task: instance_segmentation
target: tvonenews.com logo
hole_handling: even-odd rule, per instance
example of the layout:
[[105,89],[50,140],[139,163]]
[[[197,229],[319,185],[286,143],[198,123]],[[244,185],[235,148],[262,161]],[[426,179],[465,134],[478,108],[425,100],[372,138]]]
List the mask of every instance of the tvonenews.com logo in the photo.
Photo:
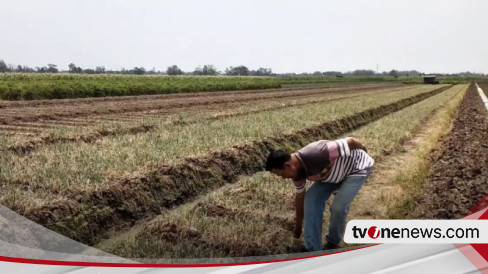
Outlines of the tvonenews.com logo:
[[479,238],[479,230],[476,228],[456,228],[458,229],[448,228],[444,234],[441,228],[381,228],[381,229],[376,226],[372,226],[367,229],[354,226],[352,229],[355,238],[365,238],[366,233],[371,239],[377,239],[378,237],[385,238],[427,238],[466,238]]
[[374,239],[378,238],[380,234],[380,230],[375,226],[371,226],[368,230],[368,234],[370,238]]
[[441,243],[480,243],[478,242],[488,243],[488,233],[483,234],[482,231],[488,231],[488,220],[353,220],[348,223],[346,229],[345,242],[350,243]]

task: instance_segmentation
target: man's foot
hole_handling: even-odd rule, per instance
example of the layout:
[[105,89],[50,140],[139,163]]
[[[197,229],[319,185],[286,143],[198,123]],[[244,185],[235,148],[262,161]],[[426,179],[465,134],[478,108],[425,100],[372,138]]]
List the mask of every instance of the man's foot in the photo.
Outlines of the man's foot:
[[296,251],[299,252],[309,252],[309,251],[305,245],[303,244],[301,244],[301,245],[297,247]]
[[287,251],[291,253],[296,253],[309,252],[309,251],[303,243],[302,244],[294,243],[293,245],[289,247]]
[[338,249],[339,247],[339,246],[328,242],[328,243],[323,246],[323,250],[329,250]]

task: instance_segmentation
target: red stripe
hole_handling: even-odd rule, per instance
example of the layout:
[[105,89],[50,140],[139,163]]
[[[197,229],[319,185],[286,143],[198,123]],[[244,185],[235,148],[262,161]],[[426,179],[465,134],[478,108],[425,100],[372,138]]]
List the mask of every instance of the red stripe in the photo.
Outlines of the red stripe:
[[0,256],[0,261],[18,263],[48,265],[74,266],[95,267],[126,267],[149,268],[172,268],[205,267],[212,267],[229,266],[248,265],[257,264],[272,263],[312,258],[342,253],[374,246],[380,244],[376,244],[368,246],[353,249],[325,254],[316,255],[296,258],[277,260],[270,261],[252,262],[237,263],[219,264],[154,264],[132,263],[114,263],[92,262],[63,261],[22,258],[9,257],[5,256]]

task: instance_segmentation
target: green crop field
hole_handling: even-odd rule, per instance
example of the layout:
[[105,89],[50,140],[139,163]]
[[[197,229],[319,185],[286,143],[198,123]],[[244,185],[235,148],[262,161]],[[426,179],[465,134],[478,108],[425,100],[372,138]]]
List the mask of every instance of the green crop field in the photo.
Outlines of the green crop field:
[[[2,73],[0,77],[0,100],[29,100],[52,99],[80,98],[114,96],[123,96],[163,94],[205,92],[214,91],[227,91],[282,88],[298,88],[318,86],[335,86],[370,83],[399,83],[418,84],[422,83],[422,78],[418,76],[414,77],[401,76],[403,77],[349,76],[340,78],[328,76],[251,77],[245,76],[188,76],[130,75],[115,75],[105,74],[97,75],[75,74],[56,74]],[[463,78],[450,77],[441,79],[441,83],[452,84],[465,83],[469,80]]]
[[114,96],[120,96],[150,94],[163,94],[196,92],[211,91],[234,90],[264,89],[281,87],[280,83],[277,79],[269,77],[236,77],[200,76],[202,77],[191,76],[187,77],[183,76],[155,76],[111,75],[77,75],[55,74],[2,74],[0,77],[0,99],[9,100],[57,99]]

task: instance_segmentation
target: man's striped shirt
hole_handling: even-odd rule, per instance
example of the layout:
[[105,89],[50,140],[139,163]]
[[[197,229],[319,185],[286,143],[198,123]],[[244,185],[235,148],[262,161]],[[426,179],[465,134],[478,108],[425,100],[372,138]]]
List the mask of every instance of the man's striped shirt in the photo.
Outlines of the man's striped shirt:
[[295,187],[295,192],[299,193],[305,191],[306,180],[327,183],[339,183],[349,176],[367,176],[367,168],[374,166],[374,161],[364,150],[358,149],[350,149],[345,139],[340,139],[335,141],[322,140],[311,143],[294,154],[298,158],[301,163],[302,168],[299,176],[293,180]]

